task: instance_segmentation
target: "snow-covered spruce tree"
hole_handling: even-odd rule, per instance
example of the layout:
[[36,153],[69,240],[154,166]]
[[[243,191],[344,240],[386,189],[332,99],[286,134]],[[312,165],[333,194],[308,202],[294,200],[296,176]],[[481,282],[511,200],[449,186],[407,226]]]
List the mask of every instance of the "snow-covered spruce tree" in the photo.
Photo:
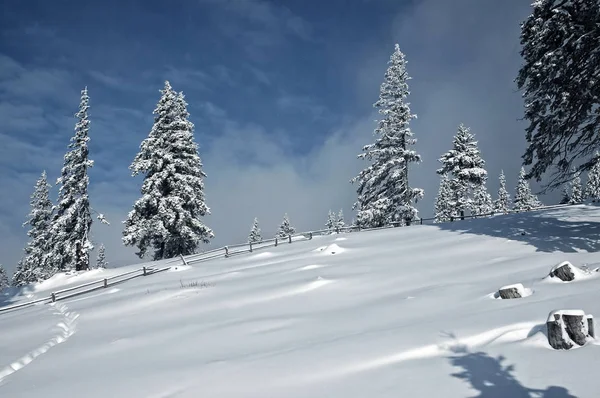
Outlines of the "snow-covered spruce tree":
[[381,86],[379,100],[373,105],[382,116],[374,132],[377,138],[374,143],[363,147],[363,152],[357,157],[373,163],[350,181],[357,184],[358,199],[352,208],[357,210],[357,222],[362,227],[380,227],[393,222],[409,223],[417,217],[418,212],[414,205],[424,194],[422,189],[409,187],[409,164],[421,162],[421,157],[415,151],[409,148],[416,143],[409,125],[410,120],[416,116],[412,114],[406,99],[409,94],[408,79],[405,57],[396,44]]
[[331,210],[329,210],[328,214],[328,218],[325,224],[326,229],[327,229],[330,233],[334,231],[336,227],[336,218],[335,213]]
[[514,198],[514,202],[513,209],[516,211],[528,211],[532,210],[541,206],[541,204],[536,196],[532,192],[528,181],[526,178],[526,173],[524,168],[522,167],[520,171],[516,190]]
[[463,219],[466,210],[471,210],[472,204],[472,190],[485,183],[487,176],[487,171],[484,169],[485,163],[481,157],[477,142],[474,138],[469,129],[461,123],[453,140],[453,149],[442,155],[439,161],[443,166],[436,172],[441,175],[446,174],[451,175],[451,187],[457,212],[458,212]]
[[[524,155],[524,165],[532,165],[527,177],[533,177],[540,181],[542,175],[549,169],[556,170],[547,186],[555,189],[571,178],[571,167],[575,160],[586,157],[596,150],[600,131],[600,113],[596,110],[600,104],[600,86],[598,77],[600,30],[597,25],[600,18],[600,2],[596,0],[537,0],[532,4],[533,12],[521,25],[520,42],[522,46],[520,53],[523,59],[523,64],[516,79],[517,87],[524,91],[525,113],[524,117],[529,123],[526,129],[526,138],[528,146]],[[588,170],[594,165],[591,160],[578,165],[577,172]]]
[[36,183],[34,191],[31,196],[30,205],[31,209],[23,226],[30,226],[27,233],[29,240],[24,250],[24,256],[19,262],[13,276],[13,286],[21,286],[47,279],[53,275],[53,269],[48,263],[48,256],[47,255],[51,248],[49,244],[51,241],[49,234],[50,224],[52,220],[53,210],[53,205],[49,197],[50,184],[48,184],[45,170]]
[[339,229],[343,228],[345,227],[345,223],[344,218],[343,211],[341,208],[337,215],[336,224],[336,228]]
[[96,264],[96,268],[99,268],[104,269],[108,267],[108,262],[106,261],[105,248],[104,244],[101,244],[98,249]]
[[276,237],[281,238],[287,238],[295,233],[295,229],[291,224],[288,216],[287,213],[286,213],[282,222],[276,235]]
[[10,286],[9,279],[7,275],[6,271],[2,265],[1,263],[0,266],[0,292],[5,288]]
[[259,223],[257,218],[255,218],[248,238],[248,242],[251,243],[257,243],[262,242],[262,240],[261,231],[259,227]]
[[583,195],[583,191],[581,182],[581,178],[577,172],[573,170],[573,176],[570,183],[571,192],[569,204],[577,204],[582,203],[584,199]]
[[473,215],[480,216],[490,215],[494,210],[494,204],[491,196],[488,192],[486,185],[484,184],[476,185],[473,191],[473,197],[471,210]]
[[561,199],[559,203],[560,204],[569,204],[571,200],[569,189],[570,188],[565,185],[565,186],[563,186],[561,193]]
[[140,151],[134,159],[130,167],[133,176],[144,175],[141,191],[142,197],[135,203],[124,224],[123,241],[126,246],[136,246],[139,250],[137,254],[142,259],[150,248],[154,249],[153,259],[157,260],[192,254],[196,251],[200,243],[209,243],[214,236],[213,231],[202,222],[202,218],[211,212],[205,201],[204,184],[203,179],[206,177],[193,134],[194,126],[190,119],[183,93],[176,93],[167,80],[162,91],[162,95],[154,111],[154,124],[148,136],[140,145]]
[[447,174],[443,174],[441,177],[440,182],[438,193],[435,200],[434,213],[434,222],[437,223],[447,222],[451,220],[451,217],[455,215],[454,210],[453,194],[450,181]]
[[499,178],[499,182],[498,197],[494,203],[494,211],[506,214],[510,208],[510,196],[508,191],[506,187],[506,177],[502,169]]
[[596,152],[594,158],[595,162],[593,166],[589,169],[588,174],[585,193],[586,198],[590,199],[594,202],[600,201],[600,153]]

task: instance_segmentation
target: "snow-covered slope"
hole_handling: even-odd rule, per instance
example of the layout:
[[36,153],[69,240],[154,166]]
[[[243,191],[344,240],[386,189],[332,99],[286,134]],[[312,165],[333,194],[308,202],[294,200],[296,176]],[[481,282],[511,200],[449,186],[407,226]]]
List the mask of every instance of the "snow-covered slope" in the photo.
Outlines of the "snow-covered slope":
[[[564,209],[447,224],[334,235],[267,249],[247,255],[220,259],[131,281],[51,306],[44,305],[0,315],[0,397],[75,397],[221,397],[508,397],[597,397],[599,393],[600,347],[593,342],[571,351],[552,351],[544,336],[547,314],[554,309],[581,309],[600,318],[600,278],[593,276],[567,284],[546,277],[553,266],[567,259],[576,266],[600,264],[597,235],[600,230],[600,209],[592,206],[577,206]],[[503,300],[493,298],[499,287],[520,283],[532,294],[522,299]],[[37,287],[35,295],[42,294],[44,286]]]

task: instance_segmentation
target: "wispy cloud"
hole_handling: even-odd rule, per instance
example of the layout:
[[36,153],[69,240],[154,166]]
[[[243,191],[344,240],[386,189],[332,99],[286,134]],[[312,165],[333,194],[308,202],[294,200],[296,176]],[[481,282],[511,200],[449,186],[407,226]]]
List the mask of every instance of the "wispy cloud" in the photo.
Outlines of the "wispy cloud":
[[328,111],[327,107],[321,104],[314,98],[307,96],[283,94],[277,98],[276,103],[279,110],[297,113],[300,112],[309,114],[314,119],[324,118]]

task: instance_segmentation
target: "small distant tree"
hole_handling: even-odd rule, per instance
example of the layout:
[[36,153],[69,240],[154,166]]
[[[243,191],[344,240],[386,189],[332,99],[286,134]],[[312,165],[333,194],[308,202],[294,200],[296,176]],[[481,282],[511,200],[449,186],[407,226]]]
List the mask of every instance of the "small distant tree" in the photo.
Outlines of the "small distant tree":
[[328,214],[328,218],[326,223],[325,224],[326,229],[330,232],[330,233],[334,231],[336,226],[336,218],[335,213],[331,210],[329,210]]
[[248,242],[251,243],[257,243],[262,242],[261,230],[259,227],[259,223],[257,218],[255,218],[248,238]]
[[571,201],[570,192],[569,194],[569,189],[567,186],[563,186],[561,193],[561,199],[559,203],[560,204],[569,204]]
[[491,195],[488,192],[485,183],[480,185],[476,186],[473,192],[473,200],[472,211],[473,215],[479,216],[490,215],[493,211],[494,207]]
[[295,234],[295,229],[291,224],[288,216],[287,213],[286,213],[277,233],[276,236],[280,238],[286,238],[291,235]]
[[506,214],[510,208],[510,197],[509,193],[506,188],[506,178],[502,169],[499,178],[499,182],[498,197],[494,203],[494,211]]
[[436,197],[434,211],[434,223],[441,223],[449,221],[454,214],[452,201],[453,197],[453,193],[451,187],[451,183],[449,179],[447,174],[442,174],[440,181],[440,186]]
[[519,176],[518,182],[514,199],[514,210],[519,211],[529,211],[537,208],[541,206],[541,204],[536,195],[532,194],[528,180],[526,178],[526,173],[524,168],[522,167],[520,171]]
[[595,161],[593,165],[590,169],[588,173],[585,196],[595,202],[600,200],[600,153],[596,151],[594,159]]
[[104,269],[108,267],[108,262],[106,261],[105,254],[105,247],[102,243],[99,247],[97,255],[96,268],[99,268]]
[[573,170],[574,175],[570,182],[571,188],[571,195],[569,203],[572,204],[577,204],[582,203],[584,199],[583,196],[583,192],[581,183],[581,179],[578,173]]
[[10,286],[9,279],[7,275],[6,271],[2,265],[0,263],[0,291],[5,288]]
[[344,218],[343,211],[341,208],[337,216],[336,224],[336,228],[340,229],[345,227],[345,223]]

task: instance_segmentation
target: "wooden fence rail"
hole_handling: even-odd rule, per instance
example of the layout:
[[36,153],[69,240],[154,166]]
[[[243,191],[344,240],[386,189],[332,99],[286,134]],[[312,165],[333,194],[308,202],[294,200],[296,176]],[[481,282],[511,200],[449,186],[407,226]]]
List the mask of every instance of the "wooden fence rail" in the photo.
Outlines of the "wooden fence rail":
[[[295,241],[312,240],[313,237],[334,233],[349,232],[364,232],[398,227],[401,223],[391,223],[387,226],[372,228],[363,228],[356,226],[337,227],[332,230],[327,229],[298,233],[284,237],[277,237],[263,240],[259,242],[234,244],[193,254],[154,263],[189,265],[222,257],[227,258],[233,256],[271,247],[276,247],[281,244],[290,244]],[[132,271],[52,292],[50,296],[18,304],[0,307],[0,313],[22,308],[43,302],[54,302],[108,287],[137,277],[150,275],[168,270],[172,266],[168,265],[161,268],[148,267],[146,266]],[[451,219],[450,222],[469,219],[490,217],[504,214],[519,213],[521,212],[512,210],[504,213],[493,212],[488,214],[459,216],[455,219]],[[422,225],[435,222],[435,218],[420,218],[410,225]],[[530,211],[543,210],[568,207],[573,205],[552,205],[537,208]],[[73,293],[66,295],[63,294],[73,292]]]

